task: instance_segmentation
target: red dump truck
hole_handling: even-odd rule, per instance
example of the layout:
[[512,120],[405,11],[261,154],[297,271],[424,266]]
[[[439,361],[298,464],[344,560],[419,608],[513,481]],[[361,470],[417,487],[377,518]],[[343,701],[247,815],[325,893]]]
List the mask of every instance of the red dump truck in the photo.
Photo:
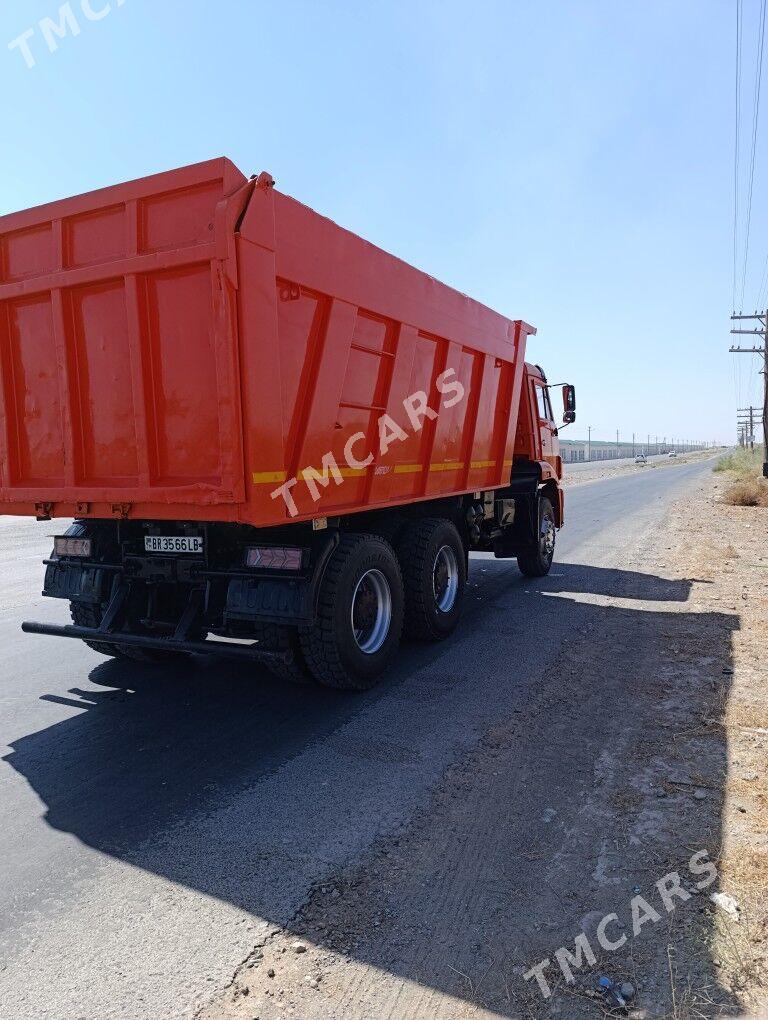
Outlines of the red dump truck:
[[[545,372],[524,361],[529,324],[507,319],[379,249],[278,191],[268,173],[249,179],[223,157],[0,217],[0,513],[73,519],[46,562],[44,594],[70,602],[72,626],[24,623],[24,631],[82,639],[103,654],[150,663],[221,651],[267,664],[281,676],[359,690],[370,686],[388,666],[404,633],[419,639],[444,639],[457,624],[471,550],[515,559],[525,575],[544,575],[552,562],[556,529],[563,525],[562,465]],[[575,416],[574,387],[563,386],[564,421]]]

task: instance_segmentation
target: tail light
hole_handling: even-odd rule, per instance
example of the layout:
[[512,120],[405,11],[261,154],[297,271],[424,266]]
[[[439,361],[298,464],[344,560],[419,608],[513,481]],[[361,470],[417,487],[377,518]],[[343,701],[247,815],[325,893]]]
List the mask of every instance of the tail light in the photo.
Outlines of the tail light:
[[297,570],[301,569],[302,553],[302,548],[286,547],[252,547],[247,549],[246,558],[246,566],[255,567],[266,569],[285,570]]
[[92,549],[92,540],[89,538],[72,538],[63,536],[54,538],[54,553],[59,556],[84,557],[90,557]]

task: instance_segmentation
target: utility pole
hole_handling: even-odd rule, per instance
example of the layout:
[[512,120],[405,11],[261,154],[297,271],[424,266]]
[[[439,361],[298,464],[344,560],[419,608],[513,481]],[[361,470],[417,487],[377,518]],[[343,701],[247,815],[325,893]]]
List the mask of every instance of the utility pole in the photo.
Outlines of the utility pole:
[[768,478],[768,310],[760,313],[756,312],[752,315],[732,314],[731,321],[755,321],[759,322],[759,328],[749,329],[732,328],[730,332],[734,334],[744,334],[763,337],[763,347],[754,346],[749,348],[732,345],[729,349],[731,353],[741,353],[762,354],[763,358],[763,432],[763,476]]
[[750,449],[754,449],[754,442],[755,428],[763,424],[763,417],[761,409],[758,407],[749,406],[748,408],[738,408],[737,423],[738,427],[748,431],[748,440]]
[[587,460],[591,462],[591,435],[592,427],[590,424],[588,427],[588,441]]
[[632,457],[634,458],[636,454],[635,451],[635,434],[633,431],[632,438]]

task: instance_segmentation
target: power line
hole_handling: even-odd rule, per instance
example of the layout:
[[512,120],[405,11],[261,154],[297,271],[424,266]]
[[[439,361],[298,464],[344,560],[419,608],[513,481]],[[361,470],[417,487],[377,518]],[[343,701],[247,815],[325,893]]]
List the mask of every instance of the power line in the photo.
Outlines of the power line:
[[759,288],[758,290],[757,307],[763,307],[765,303],[764,291],[768,282],[768,254],[765,261],[762,275]]
[[747,271],[752,205],[754,174],[761,85],[766,11],[766,0],[761,0],[757,61],[755,75],[753,115],[747,209],[745,227],[745,239],[743,268],[741,292],[741,307],[743,307]]
[[[758,354],[762,355],[764,367],[762,424],[763,428],[763,477],[768,478],[768,310],[750,315],[732,313],[731,321],[759,323],[748,329],[738,327],[730,329],[732,334],[752,336],[753,340],[753,347],[730,346],[730,352],[737,353]],[[756,346],[754,342],[758,338],[762,338],[762,346]]]
[[733,281],[732,308],[735,312],[735,306],[737,263],[738,227],[738,183],[739,149],[740,109],[741,68],[741,0],[736,1],[736,45],[735,68],[735,121],[734,144],[734,206],[733,229]]

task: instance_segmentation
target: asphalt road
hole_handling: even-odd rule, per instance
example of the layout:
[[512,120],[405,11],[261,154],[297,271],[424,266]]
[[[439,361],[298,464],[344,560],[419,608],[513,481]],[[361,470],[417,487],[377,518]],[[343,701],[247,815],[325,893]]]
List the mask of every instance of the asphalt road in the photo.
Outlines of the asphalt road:
[[[408,830],[409,820],[457,757],[467,754],[502,720],[532,704],[545,672],[582,617],[584,593],[621,594],[623,580],[611,562],[632,535],[651,527],[671,498],[712,469],[711,461],[580,485],[568,494],[567,525],[558,537],[557,566],[543,583],[522,579],[513,563],[473,557],[466,612],[458,633],[440,646],[406,645],[389,680],[367,695],[346,696],[322,689],[283,687],[262,670],[217,658],[170,671],[108,661],[76,642],[20,633],[22,618],[65,622],[66,605],[39,597],[43,557],[54,525],[8,519],[0,521],[0,628],[2,643],[0,821],[0,1017],[189,1018],[229,982],[236,967],[275,925],[288,926],[314,886],[365,855],[374,841]],[[543,587],[558,598],[536,598]]]

